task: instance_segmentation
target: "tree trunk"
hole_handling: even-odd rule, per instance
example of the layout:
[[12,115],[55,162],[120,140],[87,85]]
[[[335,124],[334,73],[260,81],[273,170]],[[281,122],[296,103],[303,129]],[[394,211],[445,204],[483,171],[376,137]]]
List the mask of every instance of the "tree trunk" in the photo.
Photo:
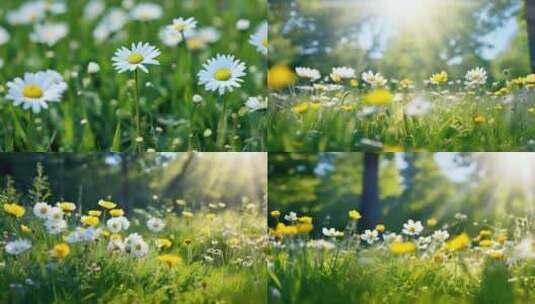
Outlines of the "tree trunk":
[[526,7],[525,11],[528,27],[529,47],[530,51],[531,65],[531,69],[535,74],[535,0],[527,0],[525,1]]
[[362,218],[360,222],[360,230],[368,229],[372,229],[379,223],[380,219],[379,190],[378,180],[379,176],[379,154],[375,153],[364,153],[364,160],[363,183],[361,212]]

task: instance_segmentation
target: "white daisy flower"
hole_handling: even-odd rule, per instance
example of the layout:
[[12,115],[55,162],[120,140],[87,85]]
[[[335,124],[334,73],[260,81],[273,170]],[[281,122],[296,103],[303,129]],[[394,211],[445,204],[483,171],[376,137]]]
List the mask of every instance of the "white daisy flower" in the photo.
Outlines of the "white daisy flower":
[[249,97],[246,102],[245,105],[249,110],[251,112],[267,109],[268,105],[268,100],[267,98],[259,97]]
[[297,221],[297,214],[293,211],[288,214],[284,215],[284,219],[289,222],[293,222]]
[[405,107],[405,113],[409,116],[422,116],[428,113],[432,110],[432,105],[427,99],[422,96],[418,96],[411,100]]
[[403,227],[402,232],[405,234],[413,236],[418,235],[422,232],[424,228],[421,222],[422,221],[416,221],[416,222],[411,219],[409,219],[407,223],[403,224]]
[[15,10],[7,12],[6,17],[9,24],[14,25],[24,25],[31,24],[42,21],[46,15],[47,9],[45,1],[35,1],[33,2],[27,2]]
[[333,81],[338,82],[345,79],[350,79],[355,78],[355,71],[353,68],[347,67],[334,67],[331,72],[330,77]]
[[5,249],[6,253],[13,255],[18,255],[26,251],[32,247],[31,243],[29,240],[25,239],[20,239],[6,243]]
[[450,236],[448,232],[445,230],[438,230],[434,232],[432,236],[434,240],[441,242],[442,242],[446,241],[449,237]]
[[245,31],[249,29],[250,27],[250,20],[246,19],[239,19],[236,23],[236,28],[241,31]]
[[15,106],[21,105],[24,109],[32,109],[34,113],[39,113],[43,108],[48,109],[48,102],[59,102],[64,92],[67,88],[67,85],[59,73],[51,70],[34,73],[26,73],[23,78],[17,78],[12,81],[7,83],[8,91],[6,98],[13,101]]
[[44,202],[40,202],[36,204],[35,204],[33,208],[33,212],[36,217],[43,219],[47,219],[50,211],[52,207],[46,203]]
[[385,233],[384,235],[383,233],[383,238],[386,243],[400,242],[404,241],[403,240],[401,236],[396,234],[397,233]]
[[63,219],[63,215],[64,213],[62,209],[58,207],[51,207],[48,213],[48,215],[47,219],[50,221],[59,221]]
[[126,230],[128,229],[130,224],[128,220],[128,219],[123,216],[119,217],[114,217],[108,220],[107,222],[107,226],[109,230],[113,233],[117,233],[121,231],[122,230]]
[[141,240],[141,241],[134,243],[130,248],[130,252],[133,256],[140,257],[146,256],[148,253],[149,248],[147,243],[145,241]]
[[55,235],[59,234],[64,231],[67,227],[67,224],[65,220],[61,219],[59,220],[50,220],[46,221],[45,225],[47,230],[48,234]]
[[94,62],[89,62],[87,69],[87,73],[90,74],[95,74],[99,72],[100,71],[100,67],[98,63]]
[[222,55],[218,54],[217,56],[208,60],[203,66],[203,70],[200,71],[198,75],[200,85],[204,85],[206,90],[211,91],[218,91],[221,96],[227,92],[232,92],[236,88],[240,88],[243,81],[241,77],[245,76],[246,65],[231,55]]
[[161,42],[165,45],[169,47],[174,47],[178,45],[183,39],[180,33],[176,32],[176,31],[168,29],[168,28],[169,27],[165,26],[160,28],[159,33],[159,38]]
[[160,19],[163,15],[163,10],[161,6],[153,3],[141,3],[134,6],[130,12],[131,19],[135,20],[144,21],[148,21]]
[[88,2],[84,8],[83,14],[85,18],[89,20],[94,20],[95,19],[103,13],[106,7],[106,6],[103,0],[92,0]]
[[112,240],[108,243],[107,250],[107,251],[111,253],[114,252],[124,252],[125,250],[125,244],[120,240]]
[[374,74],[372,71],[370,71],[362,73],[362,79],[367,83],[373,87],[380,87],[385,86],[388,80],[387,80],[379,73]]
[[8,31],[4,28],[0,26],[0,45],[2,45],[8,42],[10,38],[10,35]]
[[102,42],[109,38],[112,34],[117,32],[121,30],[125,26],[128,21],[128,15],[123,9],[119,8],[111,8],[108,12],[97,25],[94,30],[93,33],[94,38],[99,42]]
[[431,242],[431,240],[432,240],[430,236],[426,237],[421,236],[416,240],[416,244],[419,249],[423,250],[427,249],[427,248]]
[[268,37],[268,23],[266,22],[262,22],[258,27],[255,32],[250,38],[250,43],[257,48],[258,51],[264,55],[267,55],[268,53],[269,42]]
[[321,78],[321,75],[319,70],[305,67],[297,67],[295,70],[297,75],[301,78],[304,78],[308,79],[313,82]]
[[163,220],[156,218],[150,218],[146,223],[149,230],[153,232],[160,232],[165,227],[165,223]]
[[378,234],[379,234],[377,230],[370,230],[368,229],[364,231],[364,232],[360,237],[364,242],[365,240],[368,244],[372,244],[380,238],[378,238]]
[[147,64],[159,65],[159,62],[154,59],[160,55],[160,51],[155,47],[147,43],[143,43],[139,42],[137,45],[133,43],[130,49],[123,47],[117,50],[113,58],[112,57],[113,64],[117,71],[121,73],[128,71],[133,71],[139,68],[148,74],[148,69],[144,66]]
[[472,87],[472,88],[486,84],[487,78],[487,73],[483,68],[479,67],[476,68],[471,70],[466,73],[465,78],[465,85],[468,87]]
[[47,44],[49,47],[54,45],[68,34],[68,27],[66,23],[45,23],[43,24],[38,24],[34,26],[34,30],[30,35],[30,40],[37,43]]
[[327,228],[323,227],[322,230],[322,234],[329,237],[340,237],[344,235],[344,233],[340,231],[338,231],[334,228]]
[[197,26],[197,21],[193,18],[191,17],[187,19],[181,17],[179,18],[174,19],[172,24],[168,26],[168,29],[182,34],[187,31],[195,29]]
[[143,241],[143,238],[137,233],[131,233],[133,234],[129,234],[129,235],[125,240],[124,242],[127,249],[128,249],[134,244],[138,242]]

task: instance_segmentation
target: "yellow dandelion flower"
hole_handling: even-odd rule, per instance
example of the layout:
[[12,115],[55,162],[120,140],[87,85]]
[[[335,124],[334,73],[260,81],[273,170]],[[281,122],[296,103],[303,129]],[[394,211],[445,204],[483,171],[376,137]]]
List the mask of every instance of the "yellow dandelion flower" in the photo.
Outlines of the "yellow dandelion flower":
[[507,235],[503,234],[501,234],[497,236],[496,239],[499,243],[503,245],[507,240]]
[[70,253],[70,249],[69,245],[65,243],[63,243],[55,245],[52,251],[52,255],[59,258],[65,258]]
[[280,217],[281,213],[279,210],[275,210],[271,211],[270,215],[274,218],[276,218]]
[[89,216],[100,217],[101,215],[101,211],[95,210],[89,210],[88,213]]
[[486,247],[484,248],[491,247],[493,243],[491,240],[485,239],[486,240],[482,240],[479,242],[479,246],[482,247]]
[[429,227],[433,227],[437,225],[438,221],[434,218],[431,218],[427,220],[427,226]]
[[114,209],[117,205],[114,203],[110,201],[102,200],[100,200],[97,204],[103,208],[108,209]]
[[393,95],[389,90],[383,89],[378,89],[380,90],[375,90],[367,94],[364,98],[364,102],[368,105],[378,106],[382,106],[390,104],[393,100],[394,96]]
[[269,89],[279,90],[287,87],[292,84],[296,81],[297,77],[291,69],[287,65],[283,64],[277,64],[269,69],[268,74],[268,78],[267,83]]
[[4,210],[6,213],[18,218],[22,217],[25,213],[25,208],[15,203],[6,203],[8,204],[4,204]]
[[465,233],[462,233],[446,243],[446,248],[451,251],[458,251],[466,249],[470,244],[470,240],[469,236]]
[[172,242],[168,239],[156,239],[155,241],[156,245],[159,249],[164,248],[170,248],[172,246]]
[[111,235],[110,231],[109,231],[105,229],[101,231],[101,234],[102,236],[107,238],[108,237]]
[[482,230],[479,232],[479,236],[483,238],[487,238],[491,236],[492,232],[489,230]]
[[395,254],[402,255],[408,254],[413,252],[416,250],[416,246],[417,245],[412,242],[393,242],[390,246],[390,251]]
[[445,71],[443,71],[439,73],[433,74],[429,80],[430,83],[434,85],[440,85],[445,84],[448,80],[448,73]]
[[507,95],[510,91],[507,87],[504,87],[493,93],[495,96],[499,96],[498,97]]
[[443,263],[446,258],[446,256],[441,252],[437,252],[433,254],[432,258],[435,263],[439,264]]
[[32,230],[26,225],[22,224],[21,223],[20,228],[23,233],[27,233],[28,234],[32,233]]
[[312,223],[307,222],[303,222],[295,225],[296,230],[297,228],[297,233],[303,234],[304,233],[308,233],[312,231],[313,230],[313,226]]
[[386,228],[385,229],[385,225],[381,224],[377,224],[379,225],[376,225],[375,230],[382,233],[384,232]]
[[348,213],[348,215],[350,219],[350,220],[355,221],[356,221],[362,218],[361,214],[356,210],[350,210]]
[[61,202],[56,205],[63,210],[65,212],[71,212],[75,210],[76,209],[76,205],[74,203],[70,202]]
[[501,250],[494,250],[492,249],[487,252],[487,255],[493,259],[500,260],[498,259],[503,259],[505,255],[503,251]]
[[483,124],[487,121],[485,117],[480,115],[478,117],[477,115],[474,119],[474,122],[477,124]]
[[359,83],[358,80],[354,79],[353,78],[350,82],[351,87],[355,88],[358,87]]
[[110,240],[122,240],[122,236],[119,234],[111,234],[110,236]]
[[84,225],[91,226],[97,226],[99,223],[99,219],[98,217],[90,216],[83,216],[81,217],[81,221]]
[[182,263],[182,258],[176,255],[166,254],[164,255],[159,255],[157,259],[165,264],[169,267],[173,267],[178,264]]
[[299,217],[298,220],[299,222],[308,224],[312,224],[313,219],[311,218],[313,217],[305,216],[301,216],[303,217]]
[[113,209],[109,211],[109,214],[113,217],[119,217],[124,215],[124,211],[121,209]]

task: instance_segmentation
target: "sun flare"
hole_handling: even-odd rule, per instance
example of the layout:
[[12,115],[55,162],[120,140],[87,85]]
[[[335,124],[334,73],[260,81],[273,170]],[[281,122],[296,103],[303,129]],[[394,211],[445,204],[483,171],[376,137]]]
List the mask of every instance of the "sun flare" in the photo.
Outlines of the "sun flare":
[[385,17],[402,25],[407,25],[416,23],[420,20],[429,16],[433,10],[436,1],[432,0],[380,0],[377,6],[378,12],[382,14]]

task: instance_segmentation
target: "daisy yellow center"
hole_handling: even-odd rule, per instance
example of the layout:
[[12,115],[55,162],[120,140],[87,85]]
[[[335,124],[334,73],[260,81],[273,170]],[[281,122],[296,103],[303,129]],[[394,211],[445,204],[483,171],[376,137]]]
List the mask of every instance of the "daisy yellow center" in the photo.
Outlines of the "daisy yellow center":
[[227,68],[224,68],[217,70],[214,74],[215,79],[219,81],[227,81],[231,78],[232,74],[231,70]]
[[178,23],[174,24],[174,29],[179,32],[181,32],[185,30],[187,25],[184,23]]
[[269,45],[269,41],[267,37],[262,40],[262,45],[267,48]]
[[128,56],[127,61],[131,64],[137,64],[141,63],[144,59],[143,55],[139,54],[141,53],[134,52]]
[[23,88],[22,92],[23,96],[27,98],[31,98],[36,99],[41,98],[43,95],[43,91],[41,87],[37,85],[27,85]]

